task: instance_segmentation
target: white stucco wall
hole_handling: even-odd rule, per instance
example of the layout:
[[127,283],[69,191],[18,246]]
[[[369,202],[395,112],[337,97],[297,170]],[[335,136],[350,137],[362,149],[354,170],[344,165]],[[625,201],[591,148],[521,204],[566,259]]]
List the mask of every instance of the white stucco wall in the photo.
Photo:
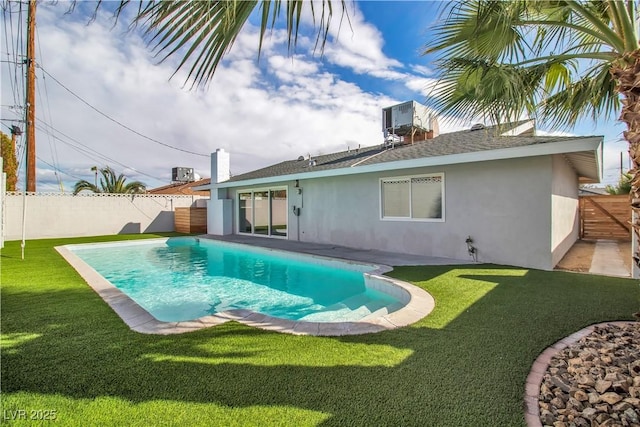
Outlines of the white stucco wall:
[[562,155],[554,155],[552,164],[553,170],[553,176],[551,192],[552,210],[551,246],[552,254],[552,262],[554,266],[558,263],[579,237],[579,212],[578,181],[576,173],[571,166]]
[[[567,235],[567,221],[560,218],[570,209],[562,199],[576,176],[557,164],[555,170],[552,156],[539,156],[522,159],[500,160],[434,167],[316,179],[300,180],[303,195],[298,195],[293,182],[274,182],[271,186],[289,186],[289,212],[295,206],[302,206],[301,216],[289,215],[289,239],[341,245],[351,247],[383,250],[472,260],[467,251],[466,238],[471,236],[478,251],[478,261],[551,270],[555,264],[552,254],[552,236]],[[380,216],[380,200],[379,179],[385,177],[416,175],[432,173],[445,173],[445,222],[437,222],[382,220]],[[228,190],[228,197],[234,199],[242,188]],[[552,200],[556,201],[556,221],[552,224]],[[562,251],[564,243],[556,245],[557,254]],[[552,187],[557,188],[555,199],[551,194]],[[563,173],[561,177],[554,178],[554,171]],[[237,232],[235,211],[233,233]]]
[[[179,207],[189,207],[202,196],[170,195],[98,195],[42,194],[38,193],[27,195],[26,234],[27,239],[70,237],[174,231],[174,208]],[[22,224],[23,196],[19,194],[6,194],[4,210],[5,220],[5,240],[18,240],[22,238]]]
[[[302,227],[302,240],[317,241],[366,248],[462,259],[470,259],[465,241],[471,235],[478,252],[478,261],[550,269],[549,233],[539,233],[550,228],[550,205],[549,194],[551,165],[548,157],[524,160],[496,161],[376,174],[333,179],[329,184],[330,191],[317,190],[317,206],[337,206],[342,213],[333,215],[329,209],[312,209],[316,201],[307,191],[305,201],[305,221]],[[444,172],[445,178],[445,222],[435,222],[380,220],[379,198],[379,177],[415,175]],[[322,182],[304,183],[308,190],[315,185],[322,187]]]

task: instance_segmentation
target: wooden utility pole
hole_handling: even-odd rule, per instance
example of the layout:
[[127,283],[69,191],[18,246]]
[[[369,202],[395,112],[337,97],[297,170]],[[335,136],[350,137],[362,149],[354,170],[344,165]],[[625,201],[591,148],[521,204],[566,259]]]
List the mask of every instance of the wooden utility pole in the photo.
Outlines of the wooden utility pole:
[[27,59],[26,57],[27,73],[26,90],[27,94],[26,105],[26,152],[27,156],[26,175],[26,192],[36,192],[36,162],[35,139],[35,79],[35,29],[36,7],[36,0],[29,0],[28,6],[27,27]]

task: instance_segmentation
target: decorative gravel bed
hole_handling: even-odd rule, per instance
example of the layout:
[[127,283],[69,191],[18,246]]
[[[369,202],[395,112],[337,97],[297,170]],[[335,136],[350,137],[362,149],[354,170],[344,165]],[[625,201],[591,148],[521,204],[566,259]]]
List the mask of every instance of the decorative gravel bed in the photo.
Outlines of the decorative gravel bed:
[[640,322],[623,326],[611,325],[595,328],[594,332],[569,346],[552,358],[541,385],[539,398],[540,418],[543,425],[558,427],[613,427],[622,426],[640,427]]

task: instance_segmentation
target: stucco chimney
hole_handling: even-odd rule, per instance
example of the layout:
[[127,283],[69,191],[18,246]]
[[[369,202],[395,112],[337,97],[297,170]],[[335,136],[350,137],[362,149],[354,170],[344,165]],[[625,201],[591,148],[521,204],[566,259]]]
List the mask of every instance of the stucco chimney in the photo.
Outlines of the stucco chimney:
[[211,183],[218,183],[226,181],[230,178],[230,154],[223,149],[219,148],[213,153],[211,153]]

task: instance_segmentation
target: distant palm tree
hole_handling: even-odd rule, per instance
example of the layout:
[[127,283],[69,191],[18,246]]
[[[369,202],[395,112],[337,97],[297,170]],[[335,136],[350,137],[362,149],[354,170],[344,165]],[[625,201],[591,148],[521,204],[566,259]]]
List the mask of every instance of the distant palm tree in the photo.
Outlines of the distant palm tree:
[[617,186],[607,185],[605,189],[609,194],[614,195],[622,195],[629,194],[631,190],[631,183],[633,178],[630,173],[624,173],[620,178]]
[[116,173],[109,167],[97,169],[102,176],[100,179],[100,186],[85,180],[77,181],[74,187],[74,195],[85,190],[95,193],[139,194],[146,192],[146,185],[139,181],[133,181],[125,184],[126,178],[122,173],[116,177]]

